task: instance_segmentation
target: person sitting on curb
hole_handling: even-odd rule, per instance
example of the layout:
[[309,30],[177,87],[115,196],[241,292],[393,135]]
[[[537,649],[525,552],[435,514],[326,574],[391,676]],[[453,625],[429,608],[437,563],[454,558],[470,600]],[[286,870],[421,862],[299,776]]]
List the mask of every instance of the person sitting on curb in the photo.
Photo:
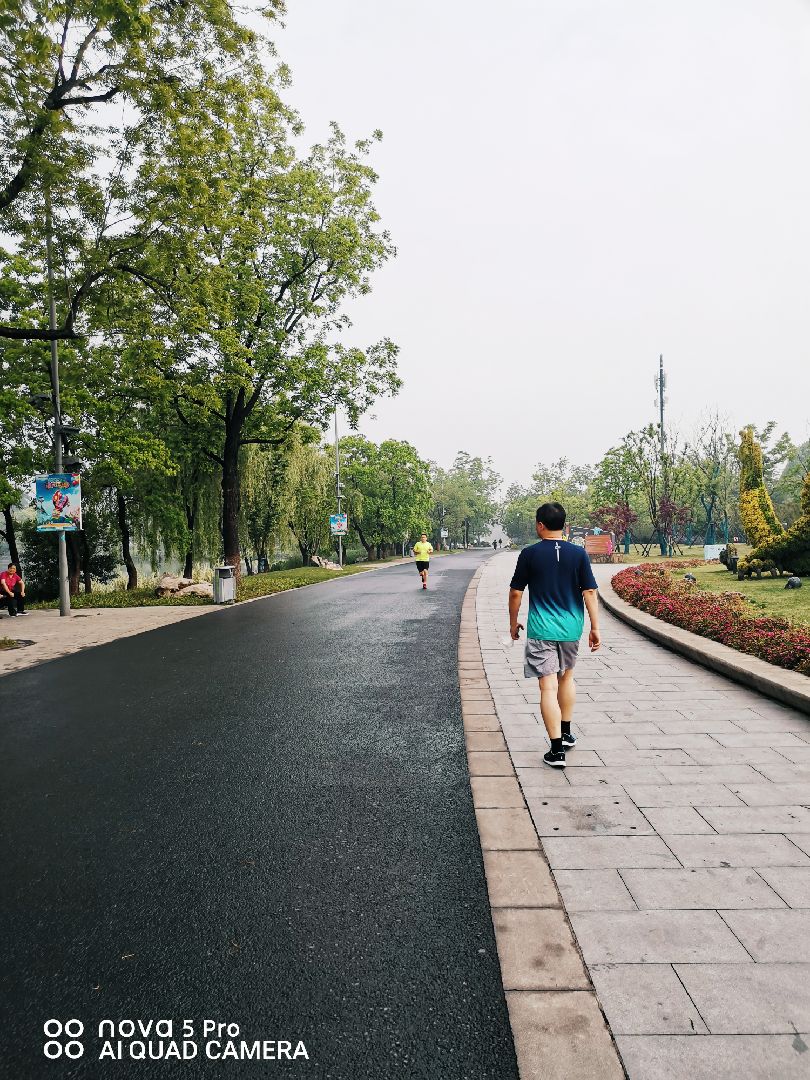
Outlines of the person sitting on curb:
[[524,669],[524,677],[539,679],[540,710],[552,748],[543,757],[544,764],[554,767],[566,767],[565,750],[575,747],[576,737],[570,729],[576,694],[573,675],[580,639],[584,626],[584,609],[587,608],[590,623],[589,644],[591,652],[599,649],[601,642],[598,621],[598,588],[585,550],[563,539],[566,511],[558,502],[548,502],[539,507],[536,513],[536,530],[541,542],[521,550],[511,583],[508,604],[511,638],[517,640],[523,627],[518,618],[523,592],[528,584],[530,599]]
[[0,597],[8,606],[9,616],[14,617],[18,614],[23,615],[29,614],[25,611],[25,588],[23,580],[17,572],[15,563],[10,563],[7,570],[0,573]]

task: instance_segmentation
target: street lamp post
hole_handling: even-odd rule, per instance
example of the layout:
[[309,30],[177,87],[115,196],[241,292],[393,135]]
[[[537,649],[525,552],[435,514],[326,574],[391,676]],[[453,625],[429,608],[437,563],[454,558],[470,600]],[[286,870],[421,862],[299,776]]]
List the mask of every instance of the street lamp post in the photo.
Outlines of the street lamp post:
[[[53,431],[53,447],[55,471],[61,474],[63,467],[63,431],[61,413],[58,362],[58,349],[56,337],[52,336],[50,344],[50,375],[54,424]],[[49,324],[52,334],[56,329],[56,315],[52,250],[52,217],[50,193],[46,188],[45,197],[46,219],[46,249],[49,298]],[[57,536],[58,549],[59,604],[60,616],[70,615],[70,604],[66,536],[65,531],[60,529]]]
[[[337,405],[334,418],[335,440],[336,483],[337,512],[339,520],[341,513],[341,493],[340,470],[340,457],[338,435]],[[343,560],[342,534],[338,531],[338,543],[339,565],[342,569]]]

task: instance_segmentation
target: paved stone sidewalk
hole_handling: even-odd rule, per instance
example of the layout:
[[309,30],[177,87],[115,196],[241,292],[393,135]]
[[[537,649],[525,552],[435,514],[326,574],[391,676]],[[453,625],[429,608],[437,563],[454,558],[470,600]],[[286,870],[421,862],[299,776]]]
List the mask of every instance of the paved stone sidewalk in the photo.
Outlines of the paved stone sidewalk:
[[[547,741],[537,705],[537,684],[522,677],[522,646],[508,646],[506,600],[516,553],[502,553],[485,564],[477,591],[477,625],[484,666],[502,730],[479,736],[478,750],[470,755],[473,784],[484,846],[536,851],[539,837],[588,971],[631,1080],[786,1080],[810,1077],[810,719],[669,652],[602,611],[603,649],[593,657],[583,642],[577,672],[579,693],[574,728],[580,740],[564,772],[541,764]],[[542,956],[554,912],[511,912],[511,967],[524,971],[528,988]],[[600,585],[607,587],[612,568],[599,567]],[[548,1008],[559,1008],[560,996],[551,994]],[[506,938],[498,935],[503,968]],[[509,779],[514,764],[520,788]]]
[[61,617],[57,610],[34,610],[24,617],[11,618],[6,615],[0,619],[0,637],[8,637],[19,640],[31,640],[33,644],[20,648],[0,651],[0,676],[97,645],[148,631],[166,625],[215,612],[221,609],[206,605],[190,606],[162,606],[131,608],[108,608],[78,609],[69,616]]

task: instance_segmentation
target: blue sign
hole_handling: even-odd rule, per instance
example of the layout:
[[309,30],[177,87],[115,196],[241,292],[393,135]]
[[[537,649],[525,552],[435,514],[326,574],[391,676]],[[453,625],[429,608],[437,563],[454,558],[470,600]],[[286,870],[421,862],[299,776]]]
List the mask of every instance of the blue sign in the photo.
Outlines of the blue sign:
[[346,535],[348,531],[348,525],[347,514],[334,514],[330,516],[330,531],[332,535]]

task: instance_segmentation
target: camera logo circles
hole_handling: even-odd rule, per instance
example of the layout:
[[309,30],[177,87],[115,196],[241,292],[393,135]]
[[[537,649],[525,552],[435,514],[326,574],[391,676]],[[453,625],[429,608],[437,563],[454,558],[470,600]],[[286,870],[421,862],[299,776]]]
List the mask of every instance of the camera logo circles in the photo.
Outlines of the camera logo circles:
[[46,1037],[43,1050],[45,1057],[51,1060],[55,1060],[63,1056],[73,1060],[81,1058],[84,1052],[84,1045],[78,1040],[84,1031],[83,1022],[77,1019],[71,1019],[64,1022],[54,1019],[49,1019],[43,1026],[43,1030]]

